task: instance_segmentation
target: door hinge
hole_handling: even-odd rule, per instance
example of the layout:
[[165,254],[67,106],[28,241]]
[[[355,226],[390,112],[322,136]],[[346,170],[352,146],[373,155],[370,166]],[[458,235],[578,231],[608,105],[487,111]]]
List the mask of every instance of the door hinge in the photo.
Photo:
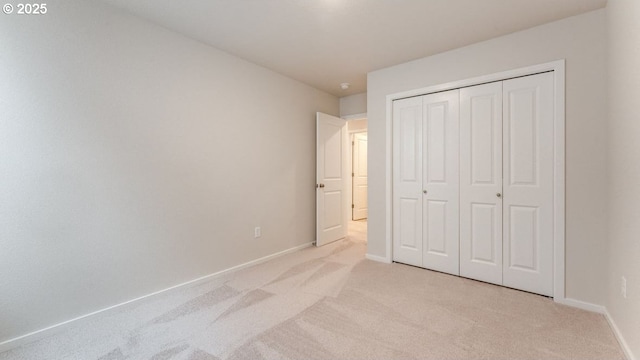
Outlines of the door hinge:
[[354,209],[354,204],[352,204],[352,209]]
[[356,176],[355,175],[352,171],[352,177]]
[[352,140],[352,146],[356,145],[355,144],[354,140],[353,142]]

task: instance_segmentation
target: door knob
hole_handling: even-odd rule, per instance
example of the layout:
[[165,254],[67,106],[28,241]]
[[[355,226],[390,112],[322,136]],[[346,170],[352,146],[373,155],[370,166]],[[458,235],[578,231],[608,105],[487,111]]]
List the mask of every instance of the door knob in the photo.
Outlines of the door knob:
[[319,184],[320,189],[321,188],[324,188],[325,186],[325,184],[321,184],[323,183]]
[[427,190],[423,190],[423,193],[426,194],[427,194]]
[[501,197],[501,193],[497,193],[496,195],[499,199]]

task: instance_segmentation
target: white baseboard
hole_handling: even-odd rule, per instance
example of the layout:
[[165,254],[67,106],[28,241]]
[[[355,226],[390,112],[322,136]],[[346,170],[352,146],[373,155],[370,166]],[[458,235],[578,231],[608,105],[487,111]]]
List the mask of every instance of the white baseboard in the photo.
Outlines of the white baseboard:
[[608,322],[616,338],[622,349],[627,360],[638,360],[631,351],[628,345],[608,311],[606,307],[604,306],[593,304],[570,298],[556,298],[555,301],[562,304],[602,314]]
[[375,255],[373,255],[368,253],[364,256],[368,259],[374,261],[386,263],[391,263],[390,259],[388,259],[388,258]]
[[75,325],[95,315],[109,311],[112,311],[122,307],[142,300],[157,295],[178,289],[185,286],[194,285],[205,282],[212,278],[226,274],[259,264],[278,257],[312,246],[314,242],[310,242],[305,244],[300,245],[260,258],[204,276],[158,291],[145,295],[105,308],[44,328],[39,330],[10,339],[0,343],[0,353],[10,350],[24,344],[35,341],[58,332],[71,325]]
[[627,359],[628,360],[635,360],[637,359],[632,352],[629,346],[620,332],[617,326],[606,308],[605,309],[604,315],[608,322],[614,334],[624,353]]
[[603,306],[590,303],[570,298],[554,298],[555,302],[565,305],[585,310],[602,314],[606,314],[606,308]]
[[[19,346],[45,337],[62,330],[71,325],[75,325],[79,322],[86,320],[95,315],[114,310],[150,297],[178,289],[185,286],[194,285],[205,282],[212,278],[226,274],[259,264],[275,258],[313,246],[313,241],[305,244],[300,245],[257,259],[201,277],[155,292],[133,299],[96,311],[23,335],[17,337],[0,343],[0,353],[10,350]],[[605,316],[625,355],[628,360],[638,360],[631,351],[628,345],[608,311],[604,306],[593,304],[570,298],[555,298],[554,300],[558,303],[602,314]],[[391,260],[385,257],[370,254],[366,253],[365,257],[370,260],[385,263],[391,263]]]

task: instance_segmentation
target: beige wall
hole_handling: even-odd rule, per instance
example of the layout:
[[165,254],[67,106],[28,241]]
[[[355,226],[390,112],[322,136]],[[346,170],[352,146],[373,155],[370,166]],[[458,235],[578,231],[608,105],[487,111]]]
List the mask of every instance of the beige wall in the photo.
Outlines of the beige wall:
[[[315,111],[339,115],[338,98],[97,3],[78,1],[54,1],[44,16],[1,16],[0,29],[0,251],[0,342],[8,339],[245,262],[313,241],[315,237],[315,142]],[[254,240],[254,226],[262,226],[262,238]]]
[[347,121],[348,131],[351,132],[362,132],[367,131],[367,123],[368,123],[367,119],[360,119],[356,120],[351,120]]
[[[607,194],[609,218],[608,244],[609,284],[607,293],[606,306],[627,344],[627,349],[636,359],[640,359],[640,116],[637,109],[640,102],[640,2],[636,0],[609,0],[607,8],[608,40],[608,67],[609,81],[608,86],[609,120],[608,147],[609,181]],[[621,276],[627,278],[627,299],[621,296]]]
[[390,94],[562,59],[566,59],[566,297],[601,305],[605,302],[604,288],[606,263],[603,255],[606,250],[606,212],[602,204],[606,204],[606,162],[605,49],[605,10],[599,10],[440,54],[373,72],[368,75],[369,192],[368,253],[374,256],[386,256],[385,239],[386,233],[385,212],[388,205],[385,196],[386,182],[385,178],[387,137],[385,123],[386,110],[385,97]]
[[352,115],[367,114],[367,93],[361,93],[340,98],[340,116],[343,117]]

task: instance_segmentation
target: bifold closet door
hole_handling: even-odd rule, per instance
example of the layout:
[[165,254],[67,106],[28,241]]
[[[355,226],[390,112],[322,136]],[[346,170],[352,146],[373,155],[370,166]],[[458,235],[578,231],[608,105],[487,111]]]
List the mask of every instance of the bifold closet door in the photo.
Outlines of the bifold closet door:
[[502,81],[460,89],[460,275],[466,277],[497,284],[502,284],[503,261],[502,244]]
[[423,249],[422,236],[422,180],[423,172],[422,145],[422,131],[423,97],[416,97],[393,101],[393,108],[393,212],[392,216],[393,236],[393,260],[411,265],[422,266]]
[[548,72],[454,90],[393,101],[393,260],[400,262],[545,295],[553,296],[554,191],[554,73]]
[[503,285],[549,296],[553,295],[553,238],[554,234],[553,197],[553,173],[554,155],[553,74],[552,72],[503,81],[503,117],[503,171],[504,175],[503,218],[503,244],[504,259]]
[[394,249],[393,260],[404,263],[458,275],[459,271],[459,162],[459,89],[418,97],[394,101],[393,106],[393,168],[394,180],[393,185],[393,223]]
[[459,154],[459,89],[445,92],[427,95],[423,97],[423,224],[423,267],[456,275],[459,274]]

